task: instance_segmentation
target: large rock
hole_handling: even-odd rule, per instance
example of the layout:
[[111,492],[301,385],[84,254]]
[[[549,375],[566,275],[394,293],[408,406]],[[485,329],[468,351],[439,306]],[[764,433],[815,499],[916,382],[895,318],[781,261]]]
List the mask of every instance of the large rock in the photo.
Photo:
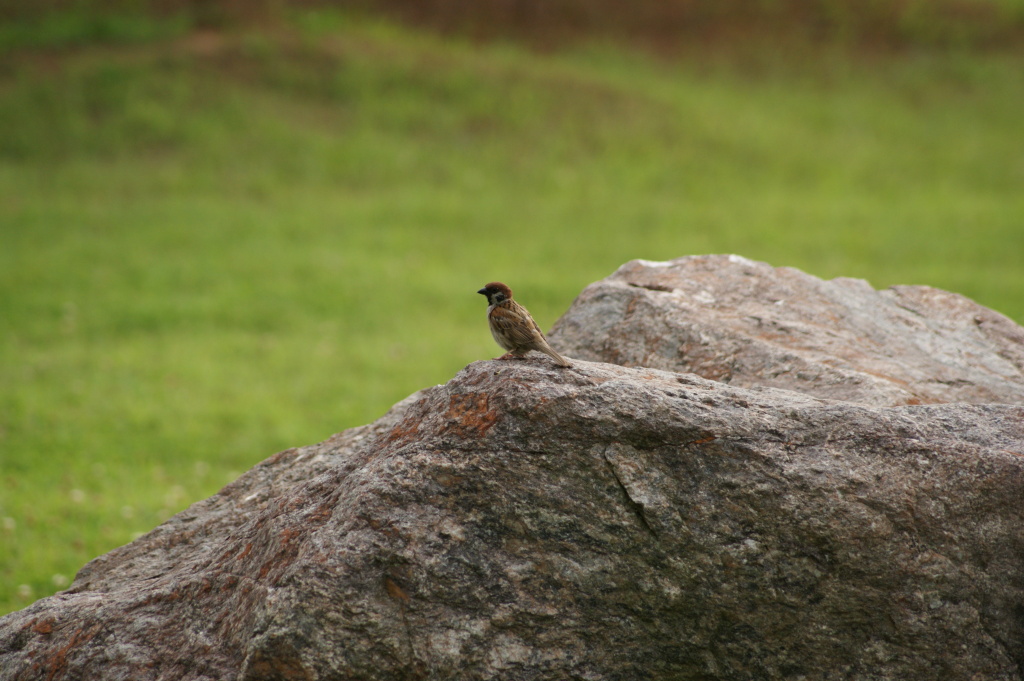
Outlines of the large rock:
[[681,373],[579,361],[563,371],[546,359],[474,362],[446,384],[412,395],[375,423],[347,431],[321,444],[280,453],[138,540],[88,563],[68,590],[0,619],[0,679],[380,679],[895,679],[1024,679],[1024,359],[1020,326],[959,296],[916,286],[876,292],[861,281],[819,279],[737,258],[708,256],[658,264],[636,261],[585,290],[551,337],[569,355],[706,373],[732,385]]
[[0,677],[7,679],[523,679],[1022,679],[1024,647],[1024,407],[1005,405],[864,406],[771,389],[742,389],[688,375],[583,362],[562,371],[538,356],[522,362],[477,361],[446,384],[413,395],[376,423],[349,431],[319,445],[282,452],[147,535],[86,565],[69,590],[0,619]]
[[960,402],[983,403],[1024,403],[1024,330],[1007,318],[960,295],[924,286],[899,286],[876,292],[864,280],[841,278],[826,282],[792,268],[780,268],[734,256],[692,256],[667,262],[631,261],[607,278],[587,287],[549,335],[553,345],[569,357],[686,372],[744,387],[771,386],[804,392],[815,396],[878,405]]

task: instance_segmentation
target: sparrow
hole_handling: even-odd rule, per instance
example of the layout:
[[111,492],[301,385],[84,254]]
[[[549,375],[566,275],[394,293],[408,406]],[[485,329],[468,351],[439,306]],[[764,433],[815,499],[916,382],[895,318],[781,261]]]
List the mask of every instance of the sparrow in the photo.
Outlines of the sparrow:
[[488,303],[487,315],[491,332],[497,344],[509,352],[497,359],[523,358],[529,350],[535,350],[548,355],[561,367],[570,367],[571,363],[551,348],[546,338],[526,308],[514,301],[512,292],[507,285],[500,282],[491,282],[477,292],[486,296]]

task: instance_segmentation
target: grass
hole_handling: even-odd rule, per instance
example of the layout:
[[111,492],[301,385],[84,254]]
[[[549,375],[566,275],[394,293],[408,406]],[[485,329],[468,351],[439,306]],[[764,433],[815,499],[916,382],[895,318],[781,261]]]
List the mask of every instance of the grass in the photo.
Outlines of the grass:
[[10,52],[0,70],[0,323],[0,613],[19,608],[64,586],[85,561],[135,537],[281,448],[309,444],[373,419],[413,390],[447,380],[468,362],[498,355],[483,321],[483,300],[473,292],[488,280],[505,280],[548,328],[582,288],[632,258],[665,259],[693,253],[732,252],[828,277],[862,276],[878,287],[904,282],[957,290],[1018,320],[1024,319],[1024,184],[1021,56],[932,51],[873,58],[824,51],[803,62],[780,60],[751,69],[726,62],[666,62],[598,45],[542,55],[503,43],[475,46],[364,18],[322,12],[298,17],[287,30],[231,28],[141,42]]
[[145,11],[141,1],[99,11],[87,1],[65,2],[62,7],[59,3],[20,3],[16,0],[0,0],[0,49],[0,53],[27,48],[65,48],[102,43],[116,43],[120,44],[141,43],[182,35],[192,23],[192,18],[186,12],[179,12],[171,16],[157,17]]

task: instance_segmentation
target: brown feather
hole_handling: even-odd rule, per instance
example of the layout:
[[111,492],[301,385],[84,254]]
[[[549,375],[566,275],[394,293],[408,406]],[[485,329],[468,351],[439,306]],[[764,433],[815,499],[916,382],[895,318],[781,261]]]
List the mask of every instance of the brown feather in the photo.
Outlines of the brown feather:
[[502,345],[507,351],[531,346],[544,339],[543,335],[535,321],[523,307],[511,300],[506,300],[492,309],[490,316],[490,321],[505,338],[511,343],[511,347]]
[[491,333],[498,345],[514,356],[520,357],[532,350],[538,351],[548,355],[563,367],[571,366],[570,362],[552,349],[540,328],[527,310],[512,299],[512,291],[501,282],[491,282],[478,292],[486,295],[490,304],[488,318]]

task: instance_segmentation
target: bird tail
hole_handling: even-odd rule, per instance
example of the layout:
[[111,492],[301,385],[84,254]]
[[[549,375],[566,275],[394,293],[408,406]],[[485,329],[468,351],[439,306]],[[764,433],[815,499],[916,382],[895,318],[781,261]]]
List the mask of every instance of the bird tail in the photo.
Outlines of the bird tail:
[[542,350],[551,357],[559,366],[566,367],[570,367],[572,366],[570,361],[558,353],[549,346],[548,346]]

